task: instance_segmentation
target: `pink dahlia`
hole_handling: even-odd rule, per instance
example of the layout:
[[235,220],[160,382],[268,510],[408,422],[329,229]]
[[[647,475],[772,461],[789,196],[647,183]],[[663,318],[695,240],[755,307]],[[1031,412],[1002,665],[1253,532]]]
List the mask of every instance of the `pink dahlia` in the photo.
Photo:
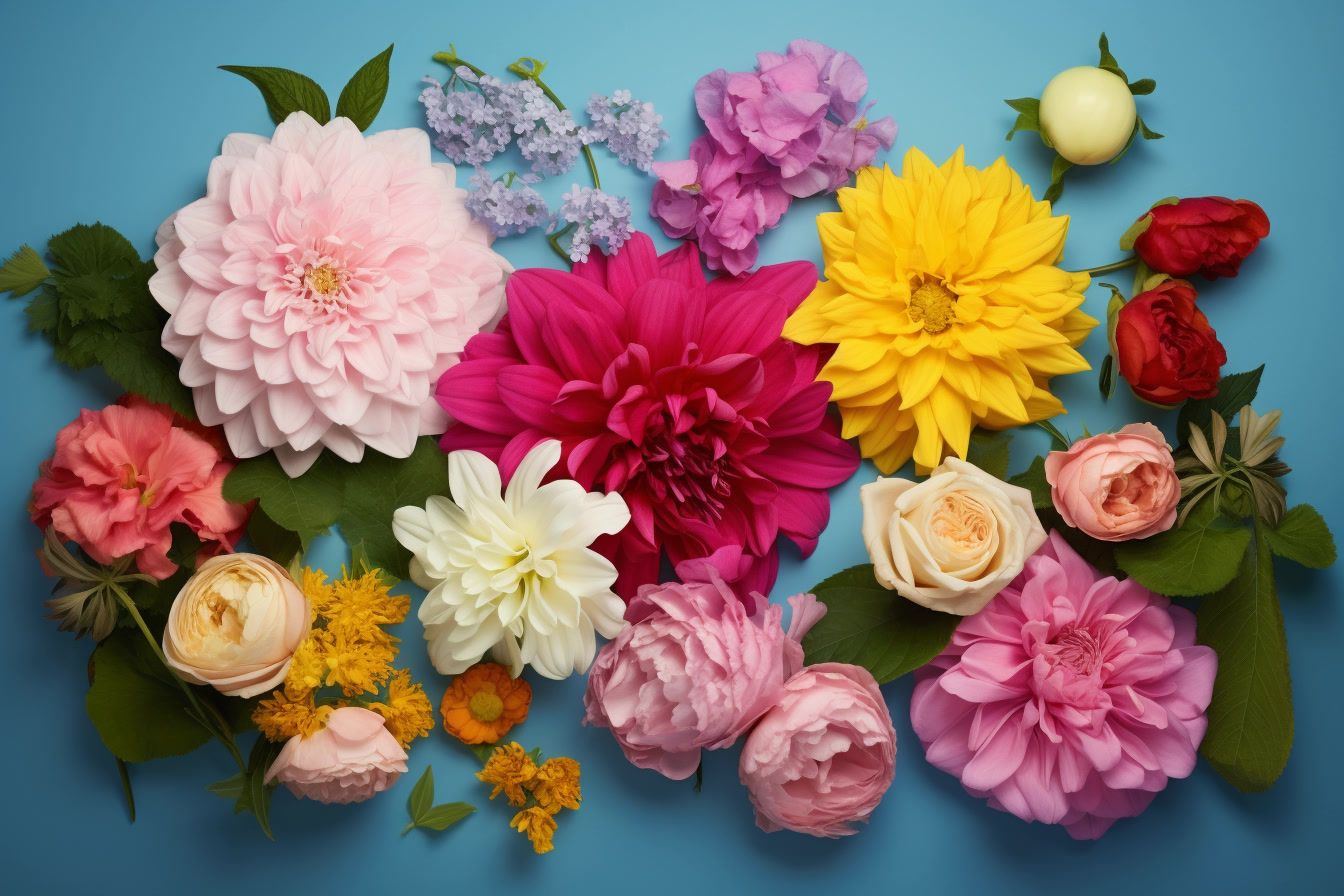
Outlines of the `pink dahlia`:
[[168,558],[174,522],[186,525],[212,550],[232,550],[247,520],[248,507],[227,502],[221,494],[222,481],[234,465],[207,434],[179,422],[169,409],[133,399],[129,406],[113,405],[98,411],[86,410],[58,433],[54,455],[42,464],[39,478],[34,485],[29,508],[33,522],[42,529],[53,527],[61,538],[76,543],[96,562],[104,565],[133,554],[138,571],[162,580],[171,576],[179,567]]
[[395,457],[409,456],[418,435],[441,432],[447,421],[429,396],[435,381],[456,359],[469,338],[492,320],[499,310],[508,263],[490,249],[487,230],[469,216],[452,165],[431,163],[429,138],[419,129],[389,131],[366,137],[345,117],[320,126],[305,113],[293,113],[270,137],[230,134],[210,168],[205,196],[175,213],[160,227],[151,293],[170,314],[162,344],[182,361],[179,378],[193,389],[196,409],[203,423],[223,426],[233,453],[243,458],[273,450],[290,476],[306,471],[325,446],[346,460],[359,461],[366,446]]
[[637,234],[612,257],[596,255],[570,272],[542,269],[519,271],[508,284],[508,311],[495,332],[471,338],[460,362],[439,380],[437,398],[457,422],[442,438],[444,450],[475,449],[497,460],[506,478],[535,442],[551,437],[562,442],[564,472],[587,488],[620,493],[631,510],[632,524],[595,544],[620,570],[616,591],[629,598],[639,586],[657,581],[662,550],[674,563],[709,557],[744,591],[769,591],[778,567],[776,540],[781,533],[809,555],[830,514],[825,489],[844,481],[858,466],[858,456],[825,412],[831,386],[815,382],[823,354],[781,339],[782,323],[816,284],[816,268],[806,261],[770,266],[742,278],[705,281],[694,247],[686,244],[660,258],[647,235]]
[[1101,576],[1056,533],[1052,533],[1018,578],[979,613],[960,623],[947,650],[918,672],[911,710],[911,722],[931,764],[959,777],[968,792],[1024,820],[1064,825],[1074,839],[1097,839],[1117,819],[1139,815],[1171,778],[1186,778],[1195,767],[1197,749],[1205,733],[1217,659],[1211,648],[1195,645],[1194,615],[1134,582]]

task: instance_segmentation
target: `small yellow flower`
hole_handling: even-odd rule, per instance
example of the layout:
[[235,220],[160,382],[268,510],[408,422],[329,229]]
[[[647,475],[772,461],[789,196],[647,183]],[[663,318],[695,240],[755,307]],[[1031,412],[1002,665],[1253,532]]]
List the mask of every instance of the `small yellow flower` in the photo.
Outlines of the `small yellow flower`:
[[476,776],[483,783],[494,785],[489,797],[492,800],[502,792],[511,806],[524,806],[528,800],[527,791],[533,783],[538,770],[533,760],[518,742],[511,742],[496,748],[483,768]]
[[297,736],[309,737],[324,727],[333,707],[327,705],[315,706],[311,691],[294,692],[287,688],[275,691],[270,697],[260,700],[251,717],[261,733],[273,742],[281,742]]
[[412,741],[429,733],[434,727],[432,706],[421,685],[412,681],[409,672],[405,670],[395,670],[387,684],[386,702],[369,703],[368,708],[383,716],[386,727],[402,747],[406,748]]
[[553,816],[539,806],[533,806],[517,813],[510,822],[511,827],[527,836],[536,854],[545,854],[553,849],[553,837],[557,826]]
[[581,798],[580,779],[580,765],[575,759],[564,757],[549,758],[538,768],[533,786],[533,795],[538,805],[550,814],[556,814],[562,809],[579,810]]
[[917,149],[909,150],[899,176],[887,168],[862,168],[853,187],[838,191],[839,211],[818,216],[825,277],[785,323],[783,336],[802,345],[828,344],[837,347],[817,378],[833,385],[832,398],[840,408],[844,438],[858,437],[860,449],[884,473],[892,473],[913,456],[918,471],[929,471],[951,453],[965,459],[973,427],[1001,429],[1047,419],[1065,410],[1048,385],[1051,377],[1089,369],[1077,348],[1097,322],[1080,310],[1090,276],[1059,268],[1070,219],[1053,215],[1050,203],[1034,201],[1030,189],[1002,158],[982,170],[966,164],[961,149],[940,167]]

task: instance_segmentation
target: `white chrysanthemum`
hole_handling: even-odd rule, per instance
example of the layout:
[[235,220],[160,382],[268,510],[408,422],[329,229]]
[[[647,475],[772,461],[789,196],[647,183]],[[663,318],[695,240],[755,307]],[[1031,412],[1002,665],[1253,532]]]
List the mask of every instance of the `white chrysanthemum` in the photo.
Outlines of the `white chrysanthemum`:
[[540,483],[561,456],[560,442],[549,439],[536,444],[522,460],[501,498],[501,476],[495,464],[477,451],[459,450],[448,455],[452,499],[432,496],[424,507],[402,507],[394,513],[393,530],[400,543],[413,553],[411,578],[429,591],[419,610],[432,663],[440,673],[451,675],[466,670],[490,651],[517,676],[527,664],[551,680],[586,671],[596,652],[595,632],[613,638],[623,626],[624,603],[611,591],[618,572],[610,561],[588,547],[600,535],[618,533],[631,519],[621,495],[590,493],[572,479]]

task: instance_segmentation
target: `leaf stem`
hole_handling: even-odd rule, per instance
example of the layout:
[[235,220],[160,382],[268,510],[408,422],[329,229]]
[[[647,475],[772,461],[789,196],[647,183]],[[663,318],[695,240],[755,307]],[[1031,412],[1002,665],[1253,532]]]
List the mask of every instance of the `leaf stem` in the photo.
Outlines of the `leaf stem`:
[[1139,260],[1137,255],[1133,255],[1125,259],[1105,265],[1068,272],[1071,273],[1084,273],[1094,276],[1128,268],[1136,264]]
[[[182,680],[168,663],[160,645],[153,635],[132,599],[122,586],[115,582],[107,582],[109,586],[135,623],[152,649],[156,657],[167,672],[182,691],[199,723],[226,747],[241,770],[246,771],[247,766],[231,736],[226,733],[222,718],[216,710],[212,713],[207,712],[187,683]],[[216,724],[210,724],[211,715],[214,719]]]

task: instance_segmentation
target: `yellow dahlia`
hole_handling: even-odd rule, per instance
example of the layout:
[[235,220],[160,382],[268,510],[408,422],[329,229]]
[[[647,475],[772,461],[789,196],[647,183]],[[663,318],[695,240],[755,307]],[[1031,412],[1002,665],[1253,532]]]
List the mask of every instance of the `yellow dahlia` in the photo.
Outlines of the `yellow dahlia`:
[[1050,203],[1034,201],[1030,189],[1002,158],[983,170],[966,165],[962,148],[940,167],[915,148],[906,153],[900,177],[887,168],[860,170],[855,187],[839,190],[840,211],[818,216],[825,277],[787,321],[783,336],[801,344],[835,344],[837,349],[817,378],[832,383],[846,438],[858,436],[861,453],[889,474],[913,457],[921,473],[938,465],[951,452],[965,459],[973,426],[1000,429],[1049,418],[1065,411],[1048,387],[1049,377],[1089,369],[1076,348],[1098,322],[1079,310],[1090,276],[1059,269],[1069,217],[1052,215]]

